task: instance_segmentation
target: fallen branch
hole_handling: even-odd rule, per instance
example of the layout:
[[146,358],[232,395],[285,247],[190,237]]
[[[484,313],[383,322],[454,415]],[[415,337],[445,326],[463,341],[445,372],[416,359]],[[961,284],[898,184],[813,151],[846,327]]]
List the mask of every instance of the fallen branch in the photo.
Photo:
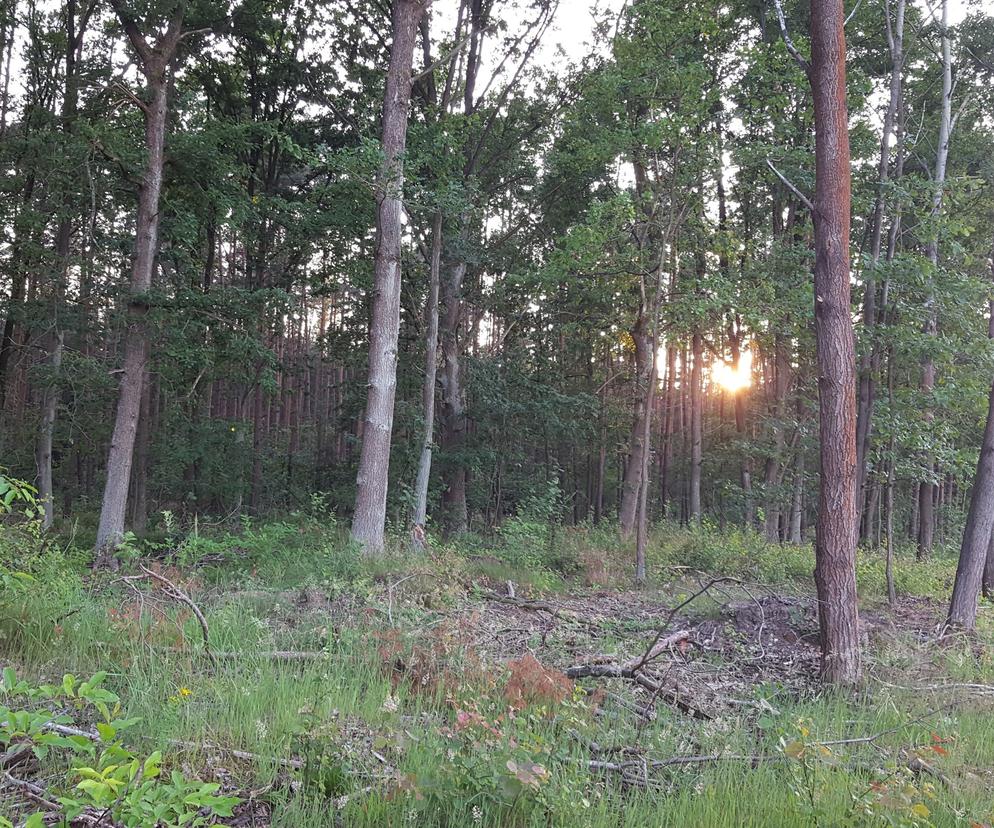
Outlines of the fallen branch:
[[555,606],[545,601],[538,601],[519,599],[509,595],[505,596],[489,592],[482,596],[488,600],[512,606],[525,610],[539,612],[545,612],[555,618],[580,624],[589,628],[600,629],[599,625],[572,612]]
[[678,756],[660,760],[648,760],[640,759],[621,762],[612,762],[600,760],[588,760],[588,768],[595,770],[623,771],[630,767],[664,768],[665,767],[716,763],[724,761],[735,761],[748,762],[755,767],[762,762],[783,761],[783,756],[743,754],[711,754],[709,755],[698,755]]
[[8,772],[4,770],[1,787],[8,786],[16,788],[26,797],[36,802],[49,810],[57,810],[60,806],[54,801],[48,798],[48,792],[39,786],[26,780],[22,780],[13,776]]
[[233,660],[243,658],[249,659],[256,658],[280,661],[315,661],[324,659],[328,657],[328,653],[317,651],[261,651],[257,652],[247,651],[233,651],[231,652],[217,652],[213,653],[214,658]]
[[577,665],[566,669],[563,674],[572,679],[584,677],[605,678],[622,678],[631,680],[653,693],[658,695],[683,712],[696,718],[704,720],[712,720],[713,716],[686,701],[679,692],[678,688],[667,688],[662,683],[655,681],[641,671],[641,667],[633,668],[615,664],[607,665]]
[[165,587],[168,594],[186,604],[195,615],[201,628],[205,652],[213,663],[217,663],[210,649],[209,638],[209,629],[205,616],[193,600],[181,589],[166,577],[139,564],[140,569],[144,572],[146,576],[159,582]]
[[[202,751],[213,750],[224,753],[239,759],[257,762],[261,764],[273,763],[286,767],[300,769],[304,767],[304,761],[296,758],[285,759],[267,756],[237,749],[229,748],[208,743],[199,743],[175,739],[167,739],[169,746],[190,750]],[[96,742],[100,740],[99,733],[53,722],[48,722],[42,725],[43,730],[66,736],[82,737]],[[7,724],[2,722],[0,727]]]
[[142,575],[123,576],[118,580],[131,584],[136,581],[151,579],[160,583],[164,588],[165,593],[170,597],[183,603],[191,609],[201,628],[205,653],[212,662],[216,664],[216,660],[210,648],[209,639],[209,628],[204,614],[193,600],[183,590],[170,580],[161,574],[147,568],[143,564],[139,564],[139,568],[143,571]]
[[183,740],[169,739],[168,742],[171,746],[192,751],[217,751],[242,760],[256,762],[260,764],[274,763],[284,767],[288,767],[299,770],[305,766],[304,760],[293,758],[285,759],[267,756],[237,749],[229,748],[209,743],[202,744]]
[[951,790],[952,786],[951,780],[947,776],[937,769],[929,764],[919,757],[915,756],[908,761],[907,766],[912,772],[929,776],[939,781],[946,789]]

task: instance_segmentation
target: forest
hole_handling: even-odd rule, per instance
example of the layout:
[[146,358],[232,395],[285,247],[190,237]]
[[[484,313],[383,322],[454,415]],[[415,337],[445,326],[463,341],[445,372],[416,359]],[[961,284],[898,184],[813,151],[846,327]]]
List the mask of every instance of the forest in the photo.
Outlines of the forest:
[[980,0],[0,0],[0,828],[107,826],[869,826],[990,828],[994,821],[994,2]]

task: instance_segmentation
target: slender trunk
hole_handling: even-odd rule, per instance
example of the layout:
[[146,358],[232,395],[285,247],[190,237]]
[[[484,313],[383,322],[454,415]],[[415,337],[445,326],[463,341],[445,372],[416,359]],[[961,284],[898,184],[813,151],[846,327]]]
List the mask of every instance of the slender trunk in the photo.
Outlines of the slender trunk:
[[795,467],[791,514],[789,530],[789,541],[793,544],[800,545],[803,541],[802,525],[803,507],[803,495],[805,475],[804,466],[804,450],[799,450],[796,458]]
[[468,511],[466,497],[466,465],[460,454],[464,445],[466,433],[466,420],[462,386],[459,323],[462,307],[460,296],[467,267],[465,262],[457,262],[450,270],[443,289],[444,314],[441,319],[440,343],[442,352],[442,436],[441,445],[447,456],[443,475],[445,486],[442,498],[443,526],[445,535],[452,538],[468,531]]
[[149,344],[145,323],[148,310],[147,295],[152,285],[158,242],[160,193],[162,186],[170,64],[181,35],[182,16],[172,19],[165,34],[159,37],[154,50],[138,31],[133,21],[117,0],[113,4],[135,49],[142,61],[142,70],[147,79],[149,98],[144,108],[146,164],[140,189],[136,228],[136,243],[129,295],[124,361],[116,414],[106,469],[106,480],[95,546],[97,555],[94,566],[116,568],[117,564],[113,553],[123,537],[134,450]]
[[368,383],[364,436],[358,469],[356,502],[351,535],[367,554],[376,555],[383,551],[390,454],[396,387],[397,356],[400,321],[402,208],[403,192],[403,158],[406,142],[415,40],[420,19],[426,8],[424,0],[394,0],[392,26],[393,37],[383,107],[383,161],[377,193],[377,237],[374,266],[374,292],[371,314]]
[[779,528],[781,509],[779,485],[783,472],[781,457],[785,451],[786,445],[783,422],[786,410],[786,398],[790,384],[790,351],[787,337],[778,333],[775,338],[774,349],[773,414],[774,454],[767,459],[765,473],[766,505],[764,527],[765,536],[772,544],[781,540]]
[[819,605],[823,679],[831,684],[854,685],[860,681],[861,669],[855,565],[856,522],[855,379],[855,346],[851,312],[849,251],[851,195],[849,128],[846,101],[846,51],[843,0],[811,0],[811,54],[810,77],[813,94],[816,137],[815,258],[815,327],[819,383],[821,480],[817,531],[815,576]]
[[888,598],[888,602],[893,606],[897,601],[894,573],[894,504],[895,462],[896,440],[892,434],[889,448],[888,475],[887,480],[885,501],[886,509],[886,552],[885,569]]
[[641,472],[643,467],[643,458],[646,452],[646,422],[650,415],[647,408],[654,362],[651,343],[651,326],[648,316],[649,310],[643,302],[640,306],[637,318],[631,332],[635,350],[636,381],[635,386],[635,407],[630,434],[629,450],[622,483],[621,503],[619,509],[619,525],[622,538],[629,539],[636,530]]
[[425,373],[422,396],[423,400],[424,435],[415,486],[415,499],[412,518],[412,540],[417,548],[424,548],[427,511],[428,489],[431,469],[435,411],[435,393],[438,357],[439,309],[439,293],[442,241],[442,215],[439,211],[434,214],[432,229],[432,243],[429,267],[429,289],[426,311],[427,321],[425,338],[426,342]]
[[890,168],[891,142],[895,129],[901,99],[904,55],[903,42],[906,0],[897,0],[895,24],[891,26],[889,1],[886,8],[888,41],[891,58],[891,68],[888,105],[884,117],[878,166],[878,185],[871,224],[870,261],[866,271],[863,307],[863,326],[869,341],[864,348],[860,361],[857,418],[857,494],[860,514],[866,495],[867,461],[872,431],[872,420],[875,397],[876,373],[875,368],[879,363],[879,346],[873,337],[877,321],[875,269],[881,256],[884,217]]
[[59,394],[58,381],[62,360],[64,340],[63,331],[57,330],[54,336],[54,341],[49,353],[49,364],[51,373],[43,395],[41,421],[36,449],[36,463],[38,475],[38,498],[43,506],[42,529],[46,531],[51,527],[54,521],[54,493],[52,463],[53,437],[56,420],[58,398]]
[[703,364],[703,336],[699,331],[695,331],[692,336],[693,366],[691,376],[691,451],[690,474],[689,511],[690,522],[699,524],[702,516],[701,491],[703,456]]
[[136,440],[132,479],[131,527],[133,532],[140,537],[146,533],[148,521],[148,481],[150,446],[152,427],[152,391],[149,373],[146,367]]
[[[933,178],[934,191],[931,215],[933,223],[937,222],[942,212],[944,186],[952,125],[952,113],[951,108],[953,87],[952,78],[951,43],[948,25],[948,0],[942,0],[941,35],[943,78],[939,136]],[[924,456],[925,477],[921,482],[919,493],[919,513],[918,558],[923,559],[930,555],[934,546],[936,485],[933,478],[936,472],[934,454],[929,451]],[[939,232],[937,226],[932,226],[926,254],[933,268],[926,303],[927,317],[924,332],[929,341],[937,336],[937,313],[934,286],[931,282],[939,262]],[[930,403],[936,381],[936,367],[933,356],[930,352],[924,359],[922,367],[921,392],[928,404],[923,415],[926,426],[934,421],[935,412]]]

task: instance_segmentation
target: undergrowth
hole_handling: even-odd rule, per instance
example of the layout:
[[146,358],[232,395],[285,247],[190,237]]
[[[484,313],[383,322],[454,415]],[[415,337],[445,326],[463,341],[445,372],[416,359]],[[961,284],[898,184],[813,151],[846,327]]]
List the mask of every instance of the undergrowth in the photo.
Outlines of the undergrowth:
[[[216,666],[206,659],[198,621],[189,609],[154,590],[88,574],[88,555],[66,539],[45,541],[14,526],[0,533],[6,571],[25,576],[0,596],[0,659],[9,667],[5,716],[45,708],[41,686],[59,687],[64,675],[97,676],[114,700],[110,720],[127,723],[108,737],[123,760],[111,763],[100,740],[78,751],[54,744],[39,760],[37,775],[55,795],[78,802],[85,777],[108,786],[93,795],[109,797],[108,766],[128,792],[115,809],[202,795],[218,816],[249,792],[271,810],[271,825],[291,826],[355,825],[524,826],[726,826],[777,825],[984,825],[994,820],[989,794],[994,757],[994,718],[984,697],[958,705],[894,685],[994,682],[989,629],[977,640],[926,652],[912,635],[898,636],[868,653],[873,681],[859,698],[798,694],[773,686],[754,686],[731,719],[700,723],[661,703],[655,721],[635,720],[621,709],[605,714],[601,684],[572,681],[533,656],[495,664],[480,656],[481,638],[471,625],[474,596],[515,585],[519,595],[551,596],[631,588],[630,549],[610,526],[565,529],[529,516],[509,525],[495,538],[433,543],[428,556],[411,556],[399,537],[386,557],[371,561],[359,556],[334,518],[318,509],[276,522],[245,522],[233,527],[170,527],[151,540],[130,540],[125,563],[139,558],[197,597],[209,623],[211,651],[220,655]],[[808,547],[770,545],[751,532],[665,526],[655,528],[648,551],[651,587],[665,604],[695,572],[725,575],[808,593],[814,559]],[[618,763],[633,744],[642,756],[733,755],[745,758],[669,767],[648,788],[589,765],[591,758]],[[899,593],[945,599],[954,564],[947,556],[920,563],[901,551],[896,568]],[[861,596],[874,603],[885,595],[882,554],[863,550],[858,561]],[[0,814],[16,823],[30,813],[30,803],[5,796]],[[279,661],[264,653],[300,649],[319,655],[300,662]],[[70,717],[87,729],[103,718],[84,704]],[[40,734],[21,730],[1,745],[34,743]],[[937,771],[938,777],[908,770],[913,756]],[[863,737],[866,743],[828,744]]]

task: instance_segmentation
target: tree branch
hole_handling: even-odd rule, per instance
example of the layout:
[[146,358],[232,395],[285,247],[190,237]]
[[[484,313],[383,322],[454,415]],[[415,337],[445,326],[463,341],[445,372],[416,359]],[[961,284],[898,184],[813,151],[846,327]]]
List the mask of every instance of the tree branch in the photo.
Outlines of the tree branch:
[[777,169],[768,157],[765,161],[771,170],[780,180],[801,202],[813,215],[815,212],[815,207],[808,197],[806,196]]
[[783,40],[788,52],[802,69],[807,73],[810,71],[810,62],[802,56],[796,47],[789,33],[781,0],[772,0],[776,11]]

